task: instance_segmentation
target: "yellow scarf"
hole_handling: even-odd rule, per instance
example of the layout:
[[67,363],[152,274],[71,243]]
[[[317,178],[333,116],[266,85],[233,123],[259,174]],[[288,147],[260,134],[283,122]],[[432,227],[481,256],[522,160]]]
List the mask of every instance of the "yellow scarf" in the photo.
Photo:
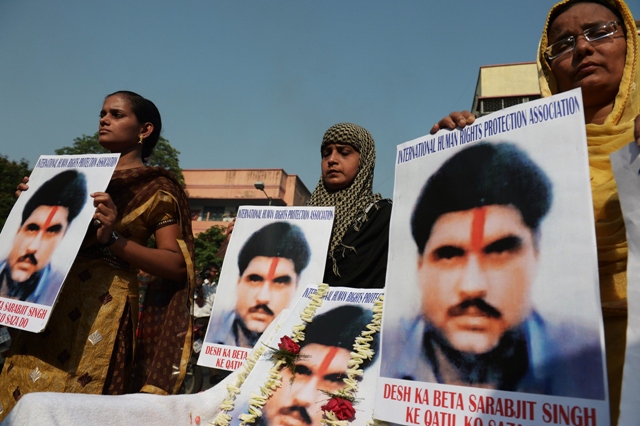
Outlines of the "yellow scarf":
[[[638,47],[638,39],[634,20],[630,11],[623,0],[608,0],[622,14],[626,31],[626,39],[627,47],[624,71],[611,113],[607,117],[604,124],[587,124],[586,129],[588,144],[589,160],[600,276],[600,292],[604,318],[605,340],[609,386],[611,424],[616,425],[618,420],[623,366],[626,342],[627,286],[626,268],[627,260],[627,240],[617,190],[608,154],[616,151],[633,141],[634,119],[640,112],[640,83]],[[549,13],[539,46],[537,61],[540,87],[543,98],[557,93],[557,85],[543,51],[548,47],[547,32],[550,18],[556,8],[572,0],[564,0],[553,7]]]
[[[598,252],[602,302],[605,315],[626,315],[626,269],[627,247],[626,236],[615,183],[608,155],[618,150],[633,140],[633,121],[640,112],[640,81],[638,49],[638,39],[634,20],[628,7],[622,0],[611,0],[612,4],[619,10],[623,17],[627,36],[627,47],[625,67],[612,112],[607,117],[604,124],[587,124],[586,129],[588,142],[589,160]],[[541,92],[543,97],[557,93],[557,86],[544,52],[548,45],[547,34],[549,20],[547,20],[540,43],[537,59]],[[557,7],[571,0],[565,0],[555,5],[549,13],[549,17]]]

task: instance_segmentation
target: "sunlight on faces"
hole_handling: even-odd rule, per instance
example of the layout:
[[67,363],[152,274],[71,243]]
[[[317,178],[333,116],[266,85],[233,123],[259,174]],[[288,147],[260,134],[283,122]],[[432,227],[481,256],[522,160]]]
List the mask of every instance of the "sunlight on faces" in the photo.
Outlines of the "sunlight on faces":
[[35,273],[43,269],[49,264],[51,257],[64,235],[68,226],[68,211],[67,207],[41,205],[36,208],[19,229],[14,239],[12,248],[8,257],[8,263],[12,279],[17,282],[24,282]]
[[558,16],[553,22],[548,31],[549,45],[569,36],[576,36],[575,49],[550,61],[550,66],[557,83],[559,93],[581,86],[583,95],[585,106],[612,104],[618,91],[624,68],[626,52],[626,42],[623,30],[623,22],[618,25],[618,32],[606,38],[590,42],[582,35],[583,31],[594,26],[612,21],[618,21],[617,16],[604,6],[593,3],[578,3]]
[[[525,224],[519,211],[512,206],[493,205],[485,207],[443,214],[435,223],[422,255],[418,258],[418,278],[422,291],[422,309],[425,317],[457,351],[479,354],[485,353],[496,347],[504,333],[522,323],[531,311],[530,292],[537,265],[537,253],[532,232]],[[460,303],[479,298],[494,309],[482,309],[475,305],[465,306]]]
[[[298,278],[293,261],[289,258],[257,256],[252,259],[238,281],[237,292],[236,310],[248,330],[255,332],[262,333],[271,322],[282,310],[288,306],[296,291]],[[268,309],[260,307],[265,305]]]
[[360,155],[354,147],[348,144],[337,144],[329,144],[323,147],[321,152],[322,156],[321,166],[323,183],[329,190],[334,191],[340,190],[346,188],[352,184],[358,172],[359,168]]
[[321,390],[334,393],[346,386],[343,381],[346,376],[347,366],[350,356],[349,351],[343,348],[311,343],[302,348],[300,352],[302,356],[296,364],[296,372],[294,382],[290,384],[291,374],[290,370],[286,368],[282,370],[282,384],[267,402],[264,408],[264,414],[270,426],[279,425],[293,426],[306,425],[315,425],[320,426],[323,415],[321,408],[329,399]]
[[125,97],[121,95],[113,95],[106,98],[100,113],[99,130],[99,141],[102,146],[112,152],[126,152],[137,148],[140,134],[144,130],[144,126],[138,120],[131,107],[129,100]]

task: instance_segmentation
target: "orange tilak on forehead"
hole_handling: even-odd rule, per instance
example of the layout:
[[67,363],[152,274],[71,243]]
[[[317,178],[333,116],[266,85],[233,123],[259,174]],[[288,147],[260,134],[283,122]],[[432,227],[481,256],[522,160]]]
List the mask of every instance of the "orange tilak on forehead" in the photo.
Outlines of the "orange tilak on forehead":
[[271,263],[267,277],[267,281],[272,282],[274,278],[276,269],[279,262],[280,257],[273,257]]
[[332,361],[335,357],[337,353],[340,348],[335,346],[330,347],[330,348],[328,352],[321,363],[317,374],[319,377],[323,377]]
[[59,207],[58,205],[52,207],[51,211],[48,216],[43,226],[43,230],[46,230],[49,226],[53,218]]
[[482,248],[482,244],[484,237],[484,228],[486,220],[486,207],[481,207],[473,209],[473,214],[470,239],[471,239],[471,250],[475,252],[479,252]]

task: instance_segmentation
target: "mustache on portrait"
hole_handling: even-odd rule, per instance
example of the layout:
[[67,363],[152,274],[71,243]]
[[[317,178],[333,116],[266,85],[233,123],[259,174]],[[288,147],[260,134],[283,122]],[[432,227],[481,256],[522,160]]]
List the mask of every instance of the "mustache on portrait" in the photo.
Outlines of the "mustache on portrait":
[[494,318],[499,318],[502,316],[499,310],[498,310],[489,304],[482,298],[471,298],[473,299],[468,299],[455,306],[450,308],[447,312],[449,316],[455,317],[465,315],[467,315],[470,308],[475,308],[484,313],[489,317]]
[[26,254],[18,258],[18,262],[23,262],[28,261],[31,263],[35,266],[37,266],[38,263],[36,257],[35,259],[35,255],[31,253],[27,254]]
[[253,313],[262,312],[271,316],[275,316],[274,312],[270,309],[268,305],[264,304],[259,304],[249,309],[249,313]]
[[305,407],[296,405],[292,406],[286,407],[279,409],[279,414],[284,415],[291,415],[297,412],[299,416],[303,422],[310,425],[312,424],[312,420]]

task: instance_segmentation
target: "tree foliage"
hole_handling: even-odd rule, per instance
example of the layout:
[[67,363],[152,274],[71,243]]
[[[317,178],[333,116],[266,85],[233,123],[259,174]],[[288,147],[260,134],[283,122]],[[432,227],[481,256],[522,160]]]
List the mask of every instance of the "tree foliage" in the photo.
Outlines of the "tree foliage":
[[16,200],[15,195],[17,185],[22,181],[23,177],[30,175],[31,171],[28,162],[23,158],[19,162],[11,161],[5,156],[0,155],[0,229],[3,227],[10,212]]
[[215,265],[219,268],[221,267],[223,259],[216,256],[216,255],[225,239],[225,227],[213,226],[206,231],[199,233],[194,240],[196,270],[200,271],[205,264],[210,263]]
[[174,174],[184,188],[185,183],[182,171],[179,165],[179,151],[171,146],[168,140],[161,136],[147,164],[151,166],[160,166],[170,171]]
[[[146,164],[152,166],[160,166],[172,172],[183,187],[185,185],[182,170],[179,165],[179,156],[180,152],[171,146],[168,140],[160,136],[159,140],[149,160]],[[98,141],[98,132],[91,136],[84,134],[80,137],[75,138],[72,146],[65,147],[54,150],[57,155],[99,154],[110,152],[101,146]]]
[[60,155],[71,155],[94,154],[110,153],[107,149],[101,146],[98,141],[98,131],[94,135],[90,136],[84,134],[80,137],[75,138],[72,146],[67,146],[55,150],[55,154]]

